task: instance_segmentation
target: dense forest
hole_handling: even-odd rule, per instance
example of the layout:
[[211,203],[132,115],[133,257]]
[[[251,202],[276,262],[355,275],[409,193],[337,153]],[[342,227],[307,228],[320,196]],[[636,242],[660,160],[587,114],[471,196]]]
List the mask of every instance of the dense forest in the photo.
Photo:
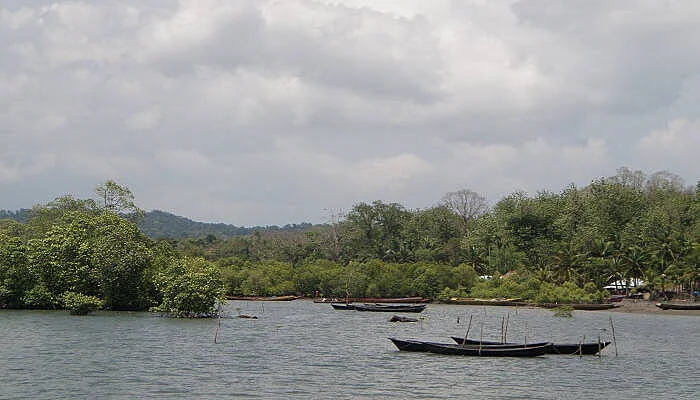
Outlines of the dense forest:
[[[65,197],[33,209],[28,222],[0,221],[0,303],[8,307],[60,307],[66,292],[92,296],[104,302],[105,308],[181,310],[189,296],[197,296],[197,282],[208,282],[230,295],[321,295],[333,297],[390,297],[421,296],[437,299],[457,296],[490,297],[516,297],[541,302],[597,302],[607,296],[602,288],[611,281],[641,279],[652,294],[674,292],[681,296],[693,293],[700,279],[700,183],[687,188],[678,176],[664,171],[648,175],[621,167],[614,176],[599,179],[582,188],[571,185],[558,193],[542,192],[532,195],[515,191],[489,207],[484,197],[466,188],[444,195],[438,206],[410,211],[400,204],[378,201],[356,204],[347,214],[335,216],[331,223],[287,230],[256,230],[246,235],[148,238],[135,225],[144,214],[127,201],[128,207],[110,205],[112,200],[98,190],[98,201]],[[108,180],[115,192],[133,197],[129,191]],[[222,294],[212,288],[210,300]]]

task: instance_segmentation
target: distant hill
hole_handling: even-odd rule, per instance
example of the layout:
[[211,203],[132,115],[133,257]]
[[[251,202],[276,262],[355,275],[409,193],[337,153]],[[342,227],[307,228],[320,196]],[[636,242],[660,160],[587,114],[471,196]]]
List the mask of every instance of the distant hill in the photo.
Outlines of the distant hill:
[[5,219],[10,219],[15,220],[21,223],[27,223],[31,217],[31,209],[26,209],[22,208],[22,209],[15,211],[4,210],[0,210],[0,220]]
[[[276,226],[239,227],[234,225],[219,223],[209,223],[199,222],[169,213],[157,210],[145,212],[144,218],[138,224],[139,229],[150,238],[171,238],[204,237],[211,235],[221,238],[251,234],[257,231],[298,231],[305,230],[313,225],[309,223],[293,224],[280,227]],[[12,219],[25,224],[31,217],[31,209],[21,209],[17,211],[0,210],[0,219]]]
[[297,231],[307,229],[313,225],[309,223],[286,225],[282,227],[276,226],[270,226],[240,227],[233,225],[221,223],[207,223],[194,221],[190,219],[165,212],[157,210],[153,210],[145,213],[143,220],[138,225],[140,230],[145,234],[152,238],[174,238],[197,237],[204,237],[208,235],[214,235],[219,238],[225,238],[236,236],[252,234],[256,231],[268,231],[272,230],[291,231]]

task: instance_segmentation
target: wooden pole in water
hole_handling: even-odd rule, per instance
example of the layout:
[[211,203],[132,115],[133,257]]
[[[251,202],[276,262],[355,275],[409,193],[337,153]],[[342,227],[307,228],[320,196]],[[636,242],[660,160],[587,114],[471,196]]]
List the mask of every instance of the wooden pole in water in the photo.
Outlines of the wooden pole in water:
[[505,320],[505,318],[503,315],[502,317],[501,334],[501,343],[504,343],[505,339],[504,338]]
[[462,342],[462,346],[465,346],[467,342],[467,338],[471,327],[472,319],[472,315],[470,314],[469,322],[468,327],[465,334],[464,341]]
[[615,349],[615,353],[616,357],[618,356],[618,352],[616,343],[616,339],[614,326],[612,316],[610,316],[610,321],[612,333],[614,347]]
[[483,331],[485,316],[484,317],[482,320],[480,332],[479,352],[479,355],[481,352],[482,345],[483,339]]
[[524,334],[525,341],[525,345],[527,345],[527,341],[528,325],[526,321],[525,324],[525,336]]
[[220,328],[220,321],[221,319],[220,314],[219,314],[217,322],[217,326],[215,332],[214,343],[216,344],[217,342],[218,332]]
[[585,340],[585,336],[584,334],[579,344],[579,348],[578,353],[579,351],[579,355],[581,358],[583,354],[582,351],[582,345]]
[[509,322],[509,314],[508,312],[505,325],[504,342],[505,344],[507,341],[507,334]]

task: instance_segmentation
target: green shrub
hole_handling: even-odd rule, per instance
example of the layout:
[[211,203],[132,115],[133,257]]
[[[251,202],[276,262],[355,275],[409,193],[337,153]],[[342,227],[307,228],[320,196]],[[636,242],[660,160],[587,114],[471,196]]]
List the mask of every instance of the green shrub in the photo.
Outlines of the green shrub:
[[69,310],[71,315],[86,315],[103,307],[104,301],[94,296],[91,296],[80,293],[68,291],[63,293],[61,297],[63,307]]

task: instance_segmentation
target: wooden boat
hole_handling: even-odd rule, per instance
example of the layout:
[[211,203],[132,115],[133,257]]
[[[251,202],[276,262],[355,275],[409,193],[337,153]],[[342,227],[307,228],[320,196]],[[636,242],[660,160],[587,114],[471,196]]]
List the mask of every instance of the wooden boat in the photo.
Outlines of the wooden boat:
[[[553,343],[550,349],[548,349],[548,354],[577,355],[594,355],[598,353],[611,343],[610,341],[604,341],[602,342],[570,343]],[[490,341],[482,341],[470,339],[466,339],[466,345],[478,345],[480,344],[489,346],[501,344],[500,342]],[[451,337],[456,343],[461,344],[464,342],[464,338],[453,336]],[[512,343],[504,343],[506,344],[524,346],[524,344]],[[535,343],[536,345],[540,343]]]
[[301,296],[289,295],[285,296],[271,296],[267,297],[261,296],[227,296],[227,300],[234,300],[257,301],[290,301],[295,300],[301,298]]
[[[410,339],[403,339],[389,338],[399,350],[405,351],[424,352],[429,352],[428,345],[445,345],[445,343],[429,342]],[[536,347],[548,345],[552,344],[548,342],[542,342],[540,343],[534,343],[526,345],[516,344],[508,344],[476,345],[468,344],[464,346],[460,345],[460,347],[473,348],[471,347],[478,348],[511,348],[532,347]]]
[[393,338],[389,338],[392,342],[400,351],[419,352],[428,352],[425,344],[426,342],[414,340],[405,340]]
[[336,310],[355,310],[355,305],[350,303],[331,303],[332,308]]
[[569,304],[575,310],[592,310],[590,311],[599,310],[606,310],[616,308],[621,306],[617,304],[607,303],[579,303],[577,304]]
[[426,308],[427,304],[371,304],[365,303],[363,304],[358,304],[354,305],[354,309],[358,311],[383,312],[405,312],[420,313]]
[[611,303],[573,303],[569,304],[549,303],[542,303],[537,305],[540,307],[547,308],[556,308],[564,306],[568,306],[576,310],[591,310],[589,311],[598,310],[606,310],[615,308],[620,307],[620,305]]
[[686,303],[657,303],[656,306],[664,310],[700,310],[700,302],[690,302]]
[[447,355],[473,356],[492,357],[532,357],[541,356],[547,354],[548,349],[551,348],[551,342],[540,346],[512,347],[478,346],[464,346],[456,344],[429,344],[427,347],[428,351],[432,353]]
[[452,298],[446,301],[446,303],[451,304],[473,305],[488,306],[531,306],[535,304],[526,302],[521,299],[490,299],[468,298]]
[[424,303],[429,303],[431,300],[427,298],[419,297],[391,298],[362,298],[350,297],[346,298],[316,298],[312,301],[315,303],[339,303],[343,302],[350,303],[354,302],[357,303]]
[[514,345],[493,345],[489,346],[483,345],[467,345],[451,344],[410,340],[404,340],[393,338],[389,338],[400,351],[421,352],[449,355],[476,356],[493,357],[531,357],[540,356],[546,354],[548,348],[551,347],[551,343],[544,343],[537,345],[526,346]]

